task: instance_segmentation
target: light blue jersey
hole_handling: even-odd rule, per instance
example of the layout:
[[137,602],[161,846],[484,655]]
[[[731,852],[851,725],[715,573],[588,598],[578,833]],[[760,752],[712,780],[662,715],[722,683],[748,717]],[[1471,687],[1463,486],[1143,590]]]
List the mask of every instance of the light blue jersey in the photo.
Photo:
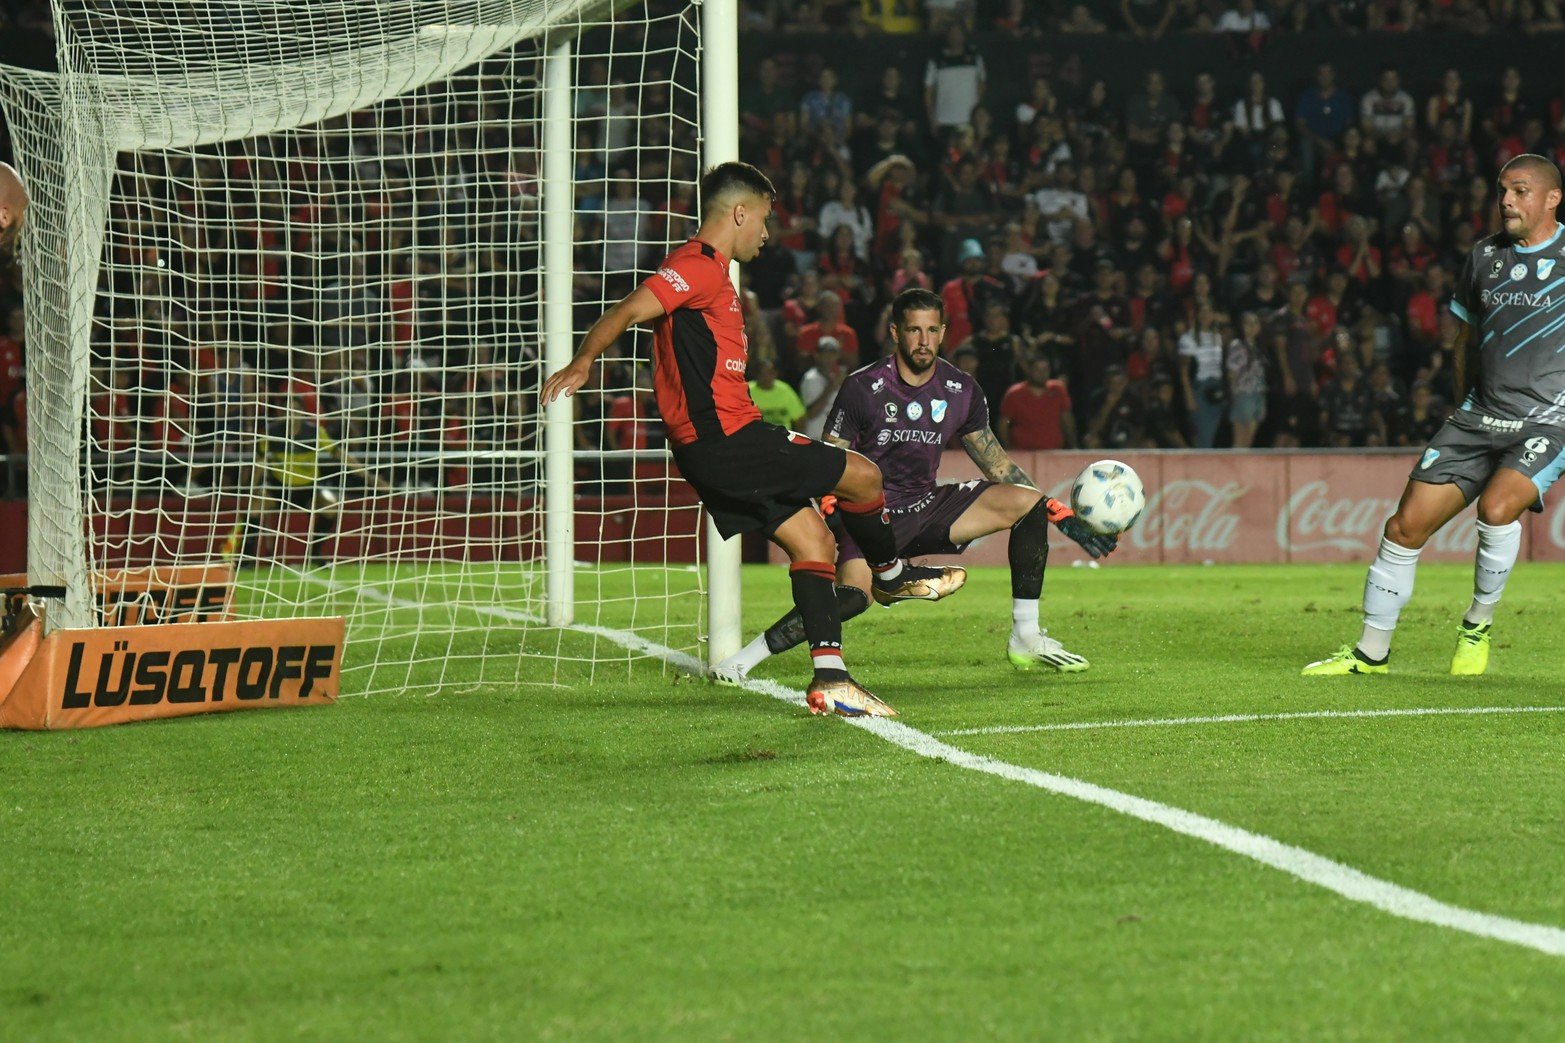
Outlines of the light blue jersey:
[[1477,375],[1463,408],[1498,421],[1565,425],[1565,227],[1557,223],[1552,237],[1534,246],[1520,247],[1502,232],[1480,241],[1469,256],[1457,284],[1451,307],[1453,313],[1473,328],[1469,346],[1476,346]]

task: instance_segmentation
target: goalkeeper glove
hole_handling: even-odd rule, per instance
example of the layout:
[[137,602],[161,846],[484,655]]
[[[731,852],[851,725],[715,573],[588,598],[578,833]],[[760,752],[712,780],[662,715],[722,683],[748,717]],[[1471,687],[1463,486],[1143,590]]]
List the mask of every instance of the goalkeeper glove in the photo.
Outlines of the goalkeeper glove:
[[1048,518],[1060,532],[1083,548],[1094,559],[1105,557],[1117,548],[1117,535],[1097,533],[1080,520],[1067,504],[1051,497],[1045,503]]

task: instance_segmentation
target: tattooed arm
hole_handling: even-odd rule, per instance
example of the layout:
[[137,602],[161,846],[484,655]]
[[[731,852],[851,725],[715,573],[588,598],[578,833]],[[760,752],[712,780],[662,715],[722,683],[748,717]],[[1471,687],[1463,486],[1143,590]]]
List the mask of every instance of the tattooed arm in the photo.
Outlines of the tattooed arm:
[[962,441],[966,452],[988,480],[999,483],[1038,488],[1020,467],[1013,462],[990,429],[986,428],[963,436]]

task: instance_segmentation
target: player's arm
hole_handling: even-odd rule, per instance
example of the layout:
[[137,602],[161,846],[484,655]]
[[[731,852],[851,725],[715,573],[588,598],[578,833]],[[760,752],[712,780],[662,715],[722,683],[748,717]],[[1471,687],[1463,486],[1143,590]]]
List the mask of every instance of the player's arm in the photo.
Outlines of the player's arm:
[[1037,488],[1035,484],[1019,466],[1014,463],[991,429],[986,427],[962,436],[963,446],[968,455],[988,480],[999,483]]
[[542,405],[551,402],[562,394],[572,394],[589,380],[591,364],[631,326],[649,322],[665,313],[665,307],[644,284],[614,305],[597,320],[588,332],[576,354],[568,365],[549,377],[544,386],[541,397]]
[[1465,321],[1458,321],[1452,356],[1453,371],[1452,376],[1455,401],[1451,404],[1458,407],[1465,401],[1470,390],[1468,379],[1469,369],[1468,364],[1468,350],[1471,342],[1472,327]]

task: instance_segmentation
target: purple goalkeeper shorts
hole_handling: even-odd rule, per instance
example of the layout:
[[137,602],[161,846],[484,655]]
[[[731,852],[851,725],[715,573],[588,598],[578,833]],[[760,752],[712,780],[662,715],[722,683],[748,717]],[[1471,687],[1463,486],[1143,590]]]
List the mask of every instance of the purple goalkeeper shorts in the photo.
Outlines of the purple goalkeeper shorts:
[[[906,558],[942,554],[959,554],[966,549],[967,544],[958,545],[951,542],[951,528],[985,491],[996,483],[983,480],[973,480],[954,484],[939,485],[925,495],[901,508],[888,510],[899,555]],[[838,565],[853,559],[864,559],[863,553],[843,528],[834,523],[832,527],[838,543]]]

